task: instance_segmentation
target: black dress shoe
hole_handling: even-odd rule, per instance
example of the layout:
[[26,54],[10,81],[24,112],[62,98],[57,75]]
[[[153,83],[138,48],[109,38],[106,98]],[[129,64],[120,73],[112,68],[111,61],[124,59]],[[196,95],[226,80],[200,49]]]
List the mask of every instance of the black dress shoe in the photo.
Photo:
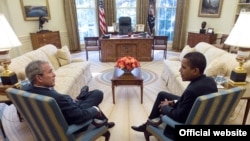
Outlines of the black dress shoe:
[[88,86],[84,86],[81,88],[81,92],[88,92],[89,91],[89,87]]
[[136,131],[141,132],[145,132],[146,130],[146,123],[143,124],[139,126],[132,126],[131,128]]
[[88,86],[83,86],[81,89],[81,90],[80,94],[76,97],[78,100],[82,99],[83,100],[87,97],[89,93],[88,94],[89,88]]
[[113,128],[115,125],[115,123],[113,122],[108,122],[107,124],[108,128]]

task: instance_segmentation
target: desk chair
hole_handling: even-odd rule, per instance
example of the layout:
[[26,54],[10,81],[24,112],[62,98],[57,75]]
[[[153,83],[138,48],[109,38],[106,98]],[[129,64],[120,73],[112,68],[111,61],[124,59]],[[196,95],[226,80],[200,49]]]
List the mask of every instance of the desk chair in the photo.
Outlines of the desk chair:
[[34,136],[37,141],[73,141],[77,140],[82,141],[93,141],[101,136],[105,136],[105,141],[108,141],[110,136],[107,125],[105,124],[99,127],[92,125],[92,119],[82,124],[76,124],[68,125],[61,112],[61,111],[54,98],[24,91],[13,88],[7,88],[6,92],[13,103],[20,113],[31,130]]
[[164,59],[166,59],[167,52],[167,48],[168,36],[154,36],[153,39],[154,37],[153,47],[152,45],[153,53],[153,58],[154,56],[154,50],[163,50],[164,51],[163,54]]
[[244,93],[246,89],[247,88],[241,87],[234,87],[236,88],[229,89],[214,93],[206,95],[200,96],[196,99],[185,123],[181,123],[174,120],[166,115],[162,116],[160,122],[156,123],[152,123],[154,122],[148,120],[147,129],[146,127],[147,132],[144,133],[146,141],[149,141],[149,136],[154,135],[158,140],[163,141],[171,141],[172,139],[164,135],[164,130],[166,126],[167,125],[173,128],[177,125],[225,125],[235,108],[239,102],[240,99]]
[[99,61],[100,59],[100,48],[99,37],[84,37],[85,46],[86,56],[86,60],[88,60],[88,52],[91,51],[98,51],[99,55]]

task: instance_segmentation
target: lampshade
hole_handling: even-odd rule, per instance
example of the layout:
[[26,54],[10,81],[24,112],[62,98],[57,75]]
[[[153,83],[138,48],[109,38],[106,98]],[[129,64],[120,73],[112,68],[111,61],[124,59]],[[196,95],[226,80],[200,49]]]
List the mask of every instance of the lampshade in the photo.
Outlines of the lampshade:
[[237,21],[234,26],[225,42],[225,44],[232,46],[238,47],[241,48],[250,48],[250,12],[241,12],[237,20]]
[[4,15],[0,13],[0,51],[6,50],[10,50],[10,48],[21,46],[21,43],[14,32],[6,19]]
[[227,45],[238,47],[238,54],[236,58],[236,59],[239,63],[239,66],[234,69],[231,73],[229,82],[230,82],[235,85],[245,85],[246,83],[247,71],[243,66],[243,64],[247,61],[249,57],[250,43],[250,12],[241,12],[234,26],[229,35],[224,43]]
[[3,14],[0,13],[0,62],[3,67],[4,67],[4,71],[2,72],[1,73],[1,81],[3,85],[11,85],[17,83],[17,78],[16,74],[8,69],[8,65],[10,64],[11,60],[9,56],[9,51],[11,48],[21,46],[21,43],[14,32]]

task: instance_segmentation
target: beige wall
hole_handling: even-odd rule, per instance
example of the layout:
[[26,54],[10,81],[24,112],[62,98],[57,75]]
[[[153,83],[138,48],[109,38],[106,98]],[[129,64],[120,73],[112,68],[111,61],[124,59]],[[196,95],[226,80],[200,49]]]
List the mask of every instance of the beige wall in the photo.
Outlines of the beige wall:
[[[32,50],[32,47],[29,34],[37,32],[39,28],[39,22],[37,21],[25,21],[23,17],[22,8],[21,10],[20,0],[0,0],[0,12],[3,13],[9,22],[22,43],[22,46],[18,48],[13,48],[11,51],[10,56],[13,57],[17,56],[21,54],[29,51]],[[50,10],[51,18],[48,23],[45,23],[43,29],[46,29],[54,31],[60,31],[60,33],[62,45],[68,44],[68,39],[66,27],[65,22],[63,7],[63,1],[61,0],[48,0]]]
[[222,9],[221,13],[220,18],[201,17],[198,16],[198,13],[200,0],[191,0],[190,3],[188,19],[187,26],[187,32],[199,32],[199,29],[200,31],[202,21],[206,21],[207,23],[206,29],[207,28],[214,28],[214,32],[218,34],[226,34],[230,33],[234,23],[234,19],[235,15],[237,2],[239,0],[224,0],[222,5]]
[[[11,57],[14,57],[26,52],[32,50],[32,48],[29,33],[38,31],[38,21],[25,21],[23,17],[22,11],[21,9],[20,0],[0,0],[0,12],[4,14],[12,26],[17,35],[22,43],[22,47],[18,48],[11,49]],[[221,14],[220,18],[216,18],[198,17],[198,12],[199,4],[200,0],[191,0],[189,9],[187,27],[187,32],[191,31],[194,32],[199,32],[201,25],[202,20],[207,22],[206,28],[210,27],[214,28],[215,32],[220,34],[225,33],[229,33],[233,25],[235,11],[237,0],[224,0],[223,3]],[[50,9],[51,19],[49,22],[44,24],[44,29],[48,29],[54,31],[60,31],[62,45],[68,44],[68,37],[65,22],[63,7],[63,0],[48,0]]]

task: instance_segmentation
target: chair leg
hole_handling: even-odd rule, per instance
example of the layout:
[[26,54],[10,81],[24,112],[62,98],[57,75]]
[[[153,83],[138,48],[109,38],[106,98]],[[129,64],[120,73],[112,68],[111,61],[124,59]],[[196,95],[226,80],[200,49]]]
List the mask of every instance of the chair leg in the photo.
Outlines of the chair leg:
[[109,141],[110,137],[110,132],[109,131],[105,132],[102,136],[106,137],[105,138],[105,141]]
[[88,52],[86,48],[85,52],[86,50],[86,59],[88,62]]
[[164,50],[164,59],[166,59],[166,50]]
[[150,141],[150,136],[152,135],[148,132],[146,131],[145,130],[144,135],[146,141]]

